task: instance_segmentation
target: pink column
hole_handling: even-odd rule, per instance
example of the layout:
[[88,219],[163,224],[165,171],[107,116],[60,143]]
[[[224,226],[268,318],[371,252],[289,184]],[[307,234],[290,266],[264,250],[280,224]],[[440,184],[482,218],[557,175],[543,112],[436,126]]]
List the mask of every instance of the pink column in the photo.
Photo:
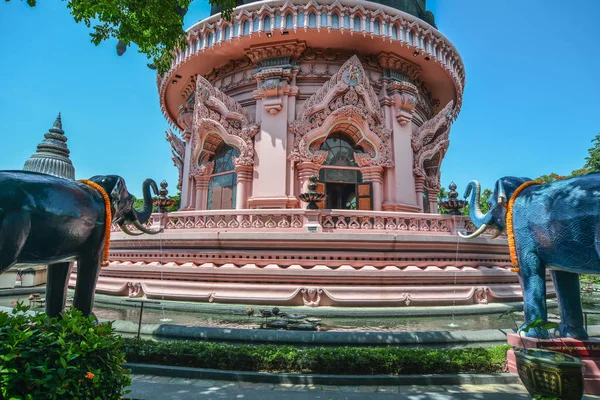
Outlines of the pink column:
[[208,202],[207,200],[208,192],[208,188],[210,177],[208,176],[202,176],[196,177],[195,186],[196,191],[195,200],[195,210],[206,210]]
[[[299,189],[299,193],[302,193],[308,191],[308,186],[310,176],[318,176],[321,165],[310,162],[301,162],[296,165],[297,174],[298,174]],[[300,202],[300,207],[304,209],[307,203],[303,202]]]
[[[394,211],[396,202],[395,183],[395,173],[394,175],[395,167],[390,168],[385,168],[383,176],[383,196],[382,211]],[[393,131],[393,121],[395,117],[394,102],[392,98],[385,96],[381,103],[384,113],[384,123],[386,128]],[[392,142],[393,144],[393,137]]]
[[416,190],[417,203],[422,213],[424,209],[423,199],[423,195],[425,191],[424,185],[425,179],[422,177],[415,177],[415,192]]
[[439,192],[439,190],[433,189],[429,189],[428,192],[429,199],[430,213],[434,214],[438,214],[438,209],[437,196]]
[[178,120],[178,122],[184,129],[182,136],[185,142],[185,153],[183,163],[182,185],[181,190],[181,200],[180,209],[190,209],[193,205],[193,180],[190,175],[191,155],[192,157],[191,151],[192,125],[193,107],[190,111],[190,106],[183,106],[179,108],[180,114]]
[[308,186],[309,181],[308,179],[312,176],[318,176],[321,166],[321,165],[310,162],[302,162],[295,165],[298,172],[298,179],[299,183],[300,193],[307,191],[308,189],[307,184]]
[[412,128],[413,130],[412,119],[415,105],[417,101],[416,96],[416,87],[406,82],[394,82],[389,84],[387,89],[389,94],[391,94],[395,104],[395,117],[392,121],[393,131],[393,147],[395,164],[394,173],[395,198],[396,202],[396,210],[401,211],[414,211],[419,203],[418,196],[413,190],[415,186],[414,182],[413,169]]
[[372,182],[373,194],[373,211],[381,211],[383,202],[383,167],[377,166],[371,166],[362,168],[361,167],[361,171],[363,178],[363,182]]
[[249,196],[249,192],[251,187],[253,171],[253,167],[245,165],[238,165],[234,167],[237,174],[236,192],[236,200],[235,209],[247,209],[247,200]]

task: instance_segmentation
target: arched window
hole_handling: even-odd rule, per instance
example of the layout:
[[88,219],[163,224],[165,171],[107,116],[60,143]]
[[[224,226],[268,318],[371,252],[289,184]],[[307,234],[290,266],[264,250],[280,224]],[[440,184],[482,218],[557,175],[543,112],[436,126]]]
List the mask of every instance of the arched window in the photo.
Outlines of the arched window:
[[322,27],[326,27],[328,25],[327,22],[327,14],[324,12],[322,12],[321,15],[321,19],[320,26]]
[[396,40],[398,39],[398,31],[396,26],[393,26],[392,29],[392,38]]
[[[339,133],[334,133],[327,138],[320,148],[328,153],[326,158],[319,172],[319,180],[323,190],[328,196],[324,204],[325,208],[340,209],[370,209],[371,205],[370,192],[370,183],[362,183],[362,175],[358,166],[354,158],[354,154],[362,151],[361,147],[354,146],[350,138],[343,134]],[[366,196],[363,190],[359,189],[364,186],[368,187]],[[359,194],[363,193],[362,200]]]
[[339,29],[339,17],[337,13],[333,13],[331,17],[332,24],[332,28],[337,29]]
[[209,33],[208,38],[208,43],[207,47],[211,47],[213,44],[213,34],[211,33]]
[[234,209],[236,200],[236,191],[237,175],[234,171],[233,158],[239,156],[239,152],[237,150],[223,142],[217,148],[214,154],[210,159],[214,164],[213,173],[209,182],[208,195],[208,209],[216,210],[221,209]]
[[220,40],[220,34],[221,30],[219,29],[218,29],[215,34],[215,42],[219,42]]
[[376,35],[380,35],[380,24],[379,20],[375,20],[374,23],[374,32]]
[[290,13],[289,12],[286,16],[285,21],[285,28],[288,29],[293,29],[293,15]]
[[271,20],[270,16],[266,16],[264,20],[264,28],[263,26],[264,31],[270,31],[271,29]]
[[258,17],[255,17],[253,21],[253,32],[257,32],[259,29],[259,23],[260,21]]
[[243,35],[249,35],[250,31],[250,24],[248,20],[245,20],[243,23]]
[[343,20],[344,28],[349,29],[350,29],[350,19],[348,15],[344,15]]
[[304,20],[305,22],[304,14],[303,12],[299,12],[297,16],[297,27],[300,27],[298,28],[304,27]]
[[274,29],[278,29],[281,28],[281,16],[280,14],[276,14],[275,17],[275,24]]
[[358,15],[354,17],[353,30],[357,32],[361,31],[361,19]]
[[315,13],[311,12],[309,15],[309,27],[312,28],[316,28],[317,26],[316,17]]

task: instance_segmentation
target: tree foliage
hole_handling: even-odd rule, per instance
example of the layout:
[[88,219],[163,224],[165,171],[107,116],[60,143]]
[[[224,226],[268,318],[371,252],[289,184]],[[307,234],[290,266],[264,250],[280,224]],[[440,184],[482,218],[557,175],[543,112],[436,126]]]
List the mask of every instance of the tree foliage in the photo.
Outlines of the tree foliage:
[[594,137],[592,141],[593,145],[588,151],[589,155],[585,158],[586,162],[584,168],[591,172],[600,171],[600,133]]
[[[106,40],[114,38],[118,40],[117,53],[121,56],[132,43],[138,46],[139,52],[144,54],[153,62],[148,66],[158,69],[159,73],[167,72],[174,57],[173,50],[185,47],[185,32],[183,28],[183,19],[192,0],[65,0],[67,7],[77,23],[83,23],[93,30],[90,34],[92,43],[97,45]],[[209,0],[209,4],[214,4],[222,8],[222,17],[230,20],[233,9],[236,5],[236,0]],[[36,7],[37,0],[25,0],[30,7]]]

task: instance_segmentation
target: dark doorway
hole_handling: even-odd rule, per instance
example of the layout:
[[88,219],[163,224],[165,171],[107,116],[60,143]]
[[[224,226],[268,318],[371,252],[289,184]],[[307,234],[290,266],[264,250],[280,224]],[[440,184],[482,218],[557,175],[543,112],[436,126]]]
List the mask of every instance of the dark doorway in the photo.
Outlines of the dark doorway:
[[326,188],[327,199],[326,200],[326,208],[331,209],[357,209],[356,185],[347,183],[327,183]]

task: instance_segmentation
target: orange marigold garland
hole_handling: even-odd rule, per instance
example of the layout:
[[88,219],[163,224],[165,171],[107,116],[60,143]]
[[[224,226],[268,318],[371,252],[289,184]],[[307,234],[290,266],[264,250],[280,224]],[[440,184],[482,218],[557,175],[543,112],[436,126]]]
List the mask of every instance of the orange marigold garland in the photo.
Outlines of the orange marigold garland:
[[104,200],[105,206],[105,230],[104,247],[102,260],[101,267],[108,266],[108,260],[110,241],[110,235],[112,220],[110,199],[108,195],[104,189],[99,185],[94,182],[87,180],[80,180],[77,182],[83,183],[97,190],[102,196]]
[[511,270],[513,272],[519,272],[517,255],[516,254],[516,249],[514,236],[513,219],[513,211],[512,209],[515,201],[519,194],[526,188],[533,185],[540,184],[542,183],[538,181],[527,181],[519,186],[515,191],[508,202],[506,214],[506,224],[511,263],[513,267]]

